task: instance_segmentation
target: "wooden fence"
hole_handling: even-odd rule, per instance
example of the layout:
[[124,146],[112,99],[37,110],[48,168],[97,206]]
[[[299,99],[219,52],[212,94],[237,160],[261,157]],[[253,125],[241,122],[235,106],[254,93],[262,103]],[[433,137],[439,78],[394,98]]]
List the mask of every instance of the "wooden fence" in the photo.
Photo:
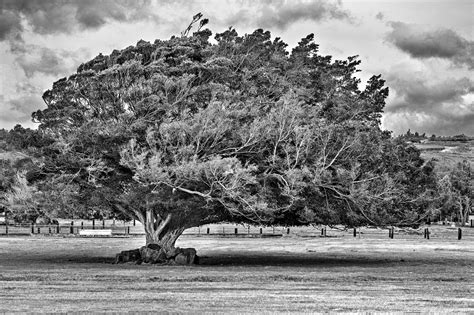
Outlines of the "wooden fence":
[[[430,239],[434,238],[451,239],[474,239],[474,220],[470,220],[470,225],[463,227],[458,227],[435,225],[418,229],[376,228],[367,227],[348,229],[324,226],[300,227],[274,227],[248,226],[229,224],[209,225],[187,229],[182,235],[186,236],[239,237],[284,237],[288,236],[305,237],[334,237],[377,238],[401,238],[405,239],[418,238]],[[59,224],[40,225],[32,224],[0,225],[0,236],[24,235],[61,236],[77,236],[84,234],[95,237],[94,230],[110,230],[112,236],[127,236],[144,235],[143,226],[138,222],[129,222],[110,220],[94,221],[64,221]],[[88,233],[79,233],[81,230],[87,230]],[[99,231],[96,236],[104,236]]]

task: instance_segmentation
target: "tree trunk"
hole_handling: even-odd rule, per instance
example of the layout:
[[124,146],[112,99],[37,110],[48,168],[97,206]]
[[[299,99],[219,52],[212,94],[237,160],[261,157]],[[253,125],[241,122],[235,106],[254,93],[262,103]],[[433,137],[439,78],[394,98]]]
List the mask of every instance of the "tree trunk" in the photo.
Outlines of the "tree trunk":
[[459,220],[458,224],[461,224],[459,225],[464,226],[466,221],[465,218],[463,206],[463,202],[462,197],[459,197],[458,202],[459,216]]
[[146,209],[146,215],[138,215],[138,217],[143,224],[146,235],[146,245],[136,250],[128,251],[124,251],[117,255],[116,259],[116,263],[121,263],[134,261],[138,263],[183,264],[196,264],[198,259],[195,249],[191,248],[187,248],[183,249],[175,247],[175,242],[187,227],[186,224],[178,219],[174,219],[172,214],[169,214],[164,218],[157,214],[151,209]]
[[469,219],[470,207],[470,200],[468,196],[464,196],[464,198],[461,197],[458,203],[459,207],[459,211],[461,218],[461,225],[464,226],[465,226]]
[[158,234],[153,232],[146,231],[146,246],[154,244],[158,245],[162,248],[166,250],[173,250],[176,241],[183,232],[185,228],[176,228],[172,229],[170,228]]

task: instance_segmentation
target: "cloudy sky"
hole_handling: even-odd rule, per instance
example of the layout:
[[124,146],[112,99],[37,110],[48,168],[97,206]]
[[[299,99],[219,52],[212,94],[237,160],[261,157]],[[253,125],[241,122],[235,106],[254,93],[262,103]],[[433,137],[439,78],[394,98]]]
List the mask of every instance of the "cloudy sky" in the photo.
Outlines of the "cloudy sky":
[[121,49],[134,44],[141,39],[152,41],[178,35],[188,24],[193,14],[201,12],[210,20],[209,27],[214,33],[223,31],[232,25],[241,34],[252,32],[255,28],[264,28],[286,41],[291,47],[308,34],[313,32],[322,54],[329,54],[339,59],[358,54],[362,61],[360,77],[366,81],[372,74],[382,74],[390,88],[390,95],[383,119],[383,127],[399,134],[409,130],[444,135],[465,133],[474,136],[474,0],[411,0],[303,0],[299,1],[189,0],[0,0],[0,128],[10,128],[19,123],[28,127],[35,127],[30,118],[31,112],[44,107],[41,96],[57,79],[73,73],[77,66],[100,53],[110,54],[114,48]]

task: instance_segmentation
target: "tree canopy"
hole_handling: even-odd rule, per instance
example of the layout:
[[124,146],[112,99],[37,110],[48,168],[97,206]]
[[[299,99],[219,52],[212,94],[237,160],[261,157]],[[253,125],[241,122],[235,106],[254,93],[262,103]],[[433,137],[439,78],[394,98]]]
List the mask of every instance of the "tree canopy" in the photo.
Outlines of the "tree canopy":
[[176,239],[187,228],[215,222],[242,222],[269,225],[343,224],[349,226],[364,225],[415,225],[425,218],[433,166],[424,163],[417,150],[380,129],[380,119],[389,91],[380,75],[373,76],[364,87],[356,75],[360,62],[355,55],[341,61],[320,55],[312,34],[305,37],[290,51],[282,40],[261,29],[242,36],[231,28],[209,40],[212,34],[208,29],[152,43],[141,40],[135,45],[106,56],[101,54],[80,66],[75,74],[57,81],[43,96],[47,108],[33,113],[33,120],[40,123],[39,130],[54,142],[46,146],[42,171],[50,181],[73,188],[71,195],[81,205],[76,212],[89,214],[91,208],[122,213],[143,222],[148,242],[172,249]]

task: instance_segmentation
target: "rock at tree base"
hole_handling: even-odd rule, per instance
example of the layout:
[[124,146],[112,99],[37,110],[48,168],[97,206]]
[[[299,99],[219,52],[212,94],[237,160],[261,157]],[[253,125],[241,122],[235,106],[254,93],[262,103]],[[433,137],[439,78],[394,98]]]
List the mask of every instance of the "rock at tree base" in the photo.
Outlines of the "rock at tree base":
[[177,264],[184,265],[188,265],[197,264],[198,262],[196,251],[194,248],[187,248],[183,249],[180,249],[180,251],[178,255],[174,259]]
[[119,263],[136,262],[141,260],[141,256],[140,251],[139,249],[133,249],[135,250],[123,251],[116,255],[115,264]]
[[156,244],[149,244],[148,246],[144,246],[140,248],[141,260],[145,263],[164,263],[168,261],[168,260],[164,251]]
[[124,251],[116,255],[115,263],[123,263],[134,262],[138,264],[144,263],[157,264],[169,264],[190,265],[198,263],[198,257],[194,248],[187,248],[183,249],[179,248],[174,248],[170,250],[166,251],[157,244],[150,244],[139,249]]

